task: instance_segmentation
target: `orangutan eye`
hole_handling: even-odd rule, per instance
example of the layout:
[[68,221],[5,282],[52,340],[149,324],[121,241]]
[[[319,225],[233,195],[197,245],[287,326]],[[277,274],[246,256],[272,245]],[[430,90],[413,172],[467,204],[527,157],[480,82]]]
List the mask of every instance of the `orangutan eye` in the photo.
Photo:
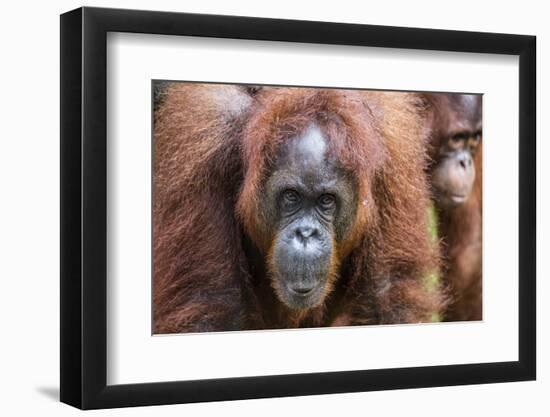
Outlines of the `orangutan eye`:
[[300,200],[300,196],[299,195],[296,191],[292,190],[285,190],[283,193],[283,198],[285,202],[292,203],[296,203]]
[[462,147],[464,143],[468,138],[468,137],[469,136],[462,132],[460,132],[449,137],[447,145],[450,149],[458,149]]
[[461,132],[454,134],[451,138],[453,141],[458,142],[465,140],[468,136],[465,132]]
[[328,210],[332,209],[335,205],[336,201],[335,196],[331,194],[324,194],[319,197],[318,202],[320,206],[323,210]]
[[297,191],[291,189],[287,189],[282,192],[281,197],[281,202],[282,208],[288,211],[293,211],[297,209],[300,205],[302,199],[300,195]]
[[476,132],[469,138],[468,143],[468,147],[472,153],[473,154],[474,154],[480,143],[481,139],[481,132]]

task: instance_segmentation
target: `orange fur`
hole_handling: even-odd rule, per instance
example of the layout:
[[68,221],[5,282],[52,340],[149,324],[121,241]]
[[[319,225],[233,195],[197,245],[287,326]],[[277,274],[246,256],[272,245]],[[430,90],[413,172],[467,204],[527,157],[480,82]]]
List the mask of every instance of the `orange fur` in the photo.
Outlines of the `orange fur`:
[[[441,240],[442,280],[447,289],[449,299],[446,310],[442,314],[444,321],[482,320],[482,157],[482,143],[480,143],[474,156],[475,172],[475,178],[472,191],[467,201],[458,207],[450,208],[441,206],[435,197],[434,201],[438,216],[438,232]],[[427,146],[430,163],[428,174],[436,167],[440,157],[439,153],[441,145],[447,140],[448,128],[454,121],[464,119],[473,115],[464,115],[450,104],[450,95],[444,94],[426,94],[422,96],[425,106],[427,124],[430,130],[430,140]],[[481,127],[481,114],[478,114],[479,122]]]
[[[252,97],[238,86],[173,83],[163,93],[155,115],[154,144],[154,333],[265,328],[328,326],[333,323],[360,324],[424,322],[442,307],[442,299],[438,291],[427,291],[422,278],[437,267],[438,254],[428,238],[426,211],[429,197],[425,177],[424,130],[416,96],[405,93],[297,88],[263,88]],[[312,121],[316,121],[329,137],[329,150],[357,183],[358,197],[355,223],[339,245],[332,261],[331,281],[324,304],[310,310],[290,311],[279,303],[269,280],[269,254],[274,234],[258,209],[263,186],[280,144],[305,128]]]
[[482,150],[480,145],[474,159],[476,170],[476,177],[473,190],[468,200],[462,205],[452,210],[440,211],[440,234],[442,238],[443,258],[445,262],[445,283],[449,286],[449,290],[452,300],[444,314],[444,320],[449,321],[482,320]]

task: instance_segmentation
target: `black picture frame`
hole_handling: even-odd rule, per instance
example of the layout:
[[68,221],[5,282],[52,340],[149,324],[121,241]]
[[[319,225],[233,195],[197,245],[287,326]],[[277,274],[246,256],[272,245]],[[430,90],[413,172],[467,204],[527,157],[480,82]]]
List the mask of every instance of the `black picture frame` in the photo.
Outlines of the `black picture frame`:
[[[536,376],[536,132],[536,38],[532,36],[288,20],[96,8],[85,7],[61,15],[61,357],[61,401],[79,408],[88,409],[319,394],[534,380]],[[335,372],[119,385],[106,385],[107,345],[106,340],[107,318],[106,251],[107,235],[106,48],[107,32],[121,32],[344,45],[516,55],[519,59],[519,244],[519,361]]]

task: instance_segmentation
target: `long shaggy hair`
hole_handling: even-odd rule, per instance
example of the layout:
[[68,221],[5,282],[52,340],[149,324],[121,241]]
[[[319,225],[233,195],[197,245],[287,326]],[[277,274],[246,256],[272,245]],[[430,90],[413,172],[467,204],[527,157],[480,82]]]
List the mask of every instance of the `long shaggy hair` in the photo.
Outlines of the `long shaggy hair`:
[[[441,206],[435,194],[433,198],[438,218],[438,231],[441,249],[441,280],[449,299],[442,314],[443,321],[465,321],[482,319],[482,153],[482,139],[474,154],[475,177],[473,188],[466,202],[456,207]],[[477,121],[481,126],[482,114],[482,104],[465,108],[462,104],[463,96],[459,94],[436,94],[426,93],[421,96],[430,133],[427,147],[428,151],[428,176],[432,172],[441,158],[439,153],[443,142],[448,139],[449,127],[453,121],[460,120],[468,122]],[[478,96],[475,100],[482,100]]]
[[[438,249],[429,240],[427,224],[428,191],[424,174],[426,129],[418,110],[420,104],[416,96],[406,93],[372,92],[330,89],[276,88],[247,89],[239,86],[175,83],[166,87],[160,95],[154,121],[154,229],[154,333],[365,324],[426,322],[442,307],[442,297],[437,288],[427,288],[424,278],[438,268]],[[337,249],[339,270],[334,281],[334,290],[320,307],[298,313],[289,311],[278,302],[270,286],[266,265],[273,232],[266,225],[259,207],[263,187],[281,143],[303,131],[312,121],[320,125],[329,140],[329,149],[357,185],[358,198],[354,226]]]

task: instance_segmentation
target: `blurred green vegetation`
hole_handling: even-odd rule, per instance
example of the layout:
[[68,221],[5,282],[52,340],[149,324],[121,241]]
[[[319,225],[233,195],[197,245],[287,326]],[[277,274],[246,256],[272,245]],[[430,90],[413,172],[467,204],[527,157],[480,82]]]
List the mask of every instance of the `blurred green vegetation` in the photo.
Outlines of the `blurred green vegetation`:
[[433,202],[428,209],[428,231],[432,242],[437,243],[438,237],[438,233],[437,226],[438,220],[437,213],[433,204]]
[[[434,245],[438,245],[438,230],[437,226],[438,222],[437,213],[433,204],[431,204],[427,211],[428,221],[428,231],[430,239]],[[438,287],[440,276],[439,272],[440,271],[436,270],[431,272],[424,278],[426,287],[428,288],[428,291],[436,291]],[[431,322],[437,322],[441,321],[440,316],[437,312],[434,312],[431,317]]]

